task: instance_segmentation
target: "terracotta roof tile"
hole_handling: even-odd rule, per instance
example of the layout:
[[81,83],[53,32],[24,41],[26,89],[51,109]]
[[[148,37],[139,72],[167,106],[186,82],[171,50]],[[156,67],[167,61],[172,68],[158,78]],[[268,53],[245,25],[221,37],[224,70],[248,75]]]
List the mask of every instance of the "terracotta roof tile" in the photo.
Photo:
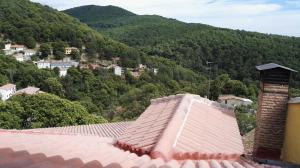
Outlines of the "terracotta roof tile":
[[123,149],[132,151],[140,155],[147,154],[154,158],[161,157],[167,160],[176,159],[180,160],[191,159],[231,159],[238,158],[243,152],[243,146],[237,123],[233,112],[227,108],[223,107],[218,103],[209,100],[195,95],[186,94],[184,95],[177,95],[159,99],[152,101],[152,103],[140,117],[133,123],[127,129],[118,139],[117,145]]
[[36,129],[22,130],[26,132],[44,133],[63,134],[73,134],[88,135],[104,137],[111,137],[115,138],[122,134],[125,130],[132,122],[116,122],[114,123],[97,124],[87,125],[70,126],[62,127],[58,127],[46,128]]
[[[0,130],[0,167],[24,167],[28,168],[47,167],[70,167],[78,168],[89,167],[94,168],[98,167],[115,168],[159,168],[246,168],[271,167],[267,165],[261,165],[243,158],[239,158],[242,148],[239,141],[241,140],[233,113],[222,107],[218,104],[194,95],[178,95],[152,101],[152,103],[136,122],[127,122],[91,125],[25,130]],[[120,143],[121,140],[126,140],[127,143]],[[119,141],[116,145],[116,138],[118,137]],[[123,149],[116,147],[121,145]]]
[[138,156],[128,151],[124,151],[112,145],[114,141],[112,138],[104,138],[96,136],[73,135],[51,134],[44,134],[33,132],[12,131],[0,130],[0,167],[23,167],[27,168],[48,167],[70,167],[74,168],[85,167],[113,167],[128,168],[132,167],[141,168],[163,167],[178,168],[246,168],[271,167],[266,165],[260,165],[257,163],[245,160],[238,160],[234,161],[230,160],[184,160],[180,161],[172,160],[165,162],[162,158],[152,159],[148,155]]

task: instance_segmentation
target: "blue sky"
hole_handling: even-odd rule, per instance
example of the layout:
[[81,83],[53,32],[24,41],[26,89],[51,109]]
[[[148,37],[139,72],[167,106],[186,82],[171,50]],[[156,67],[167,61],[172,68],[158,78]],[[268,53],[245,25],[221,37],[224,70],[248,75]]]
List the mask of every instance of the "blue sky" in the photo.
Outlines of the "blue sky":
[[214,26],[235,29],[240,29],[259,32],[277,34],[300,37],[300,0],[170,0],[166,1],[158,0],[153,0],[149,1],[143,0],[64,0],[66,1],[58,0],[31,0],[33,1],[48,5],[59,10],[67,9],[73,7],[92,4],[97,5],[113,5],[121,7],[138,14],[155,14],[188,22],[209,24]]

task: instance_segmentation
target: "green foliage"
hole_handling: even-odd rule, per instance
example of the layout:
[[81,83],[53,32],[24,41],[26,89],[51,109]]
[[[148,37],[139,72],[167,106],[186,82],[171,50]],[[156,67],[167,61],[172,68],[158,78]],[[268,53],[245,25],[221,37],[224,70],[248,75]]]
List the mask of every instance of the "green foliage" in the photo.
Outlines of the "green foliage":
[[289,96],[292,97],[300,97],[300,89],[292,88],[290,88],[289,91]]
[[25,113],[24,109],[20,105],[18,102],[4,102],[0,101],[0,128],[9,129],[20,129],[22,121],[20,117],[21,116]]
[[43,43],[42,45],[41,43],[39,50],[41,54],[40,55],[40,59],[44,59],[48,57],[51,53],[52,48],[50,44],[48,43]]
[[[63,45],[55,45],[58,43],[62,44],[62,43],[82,49],[82,46],[86,46],[88,55],[87,56],[92,59],[97,58],[110,58],[113,56],[123,56],[134,63],[136,56],[131,57],[129,53],[133,50],[140,56],[138,51],[104,36],[86,25],[71,17],[50,7],[31,2],[28,0],[8,0],[10,1],[0,0],[0,34],[4,36],[4,39],[9,39],[14,42],[27,45],[29,48],[33,48],[36,42],[41,44],[50,42],[53,42],[54,54],[58,60],[64,57],[62,47]],[[49,54],[48,49],[43,49],[44,53],[42,57],[44,58]]]
[[[249,92],[247,86],[242,83],[241,81],[235,80],[231,80],[228,74],[223,74],[221,75],[217,76],[215,80],[213,80],[211,84],[211,88],[210,92],[211,92],[210,98],[214,99],[212,100],[217,100],[219,95],[222,94],[233,94],[237,96],[252,97],[256,96],[256,92],[251,88]],[[253,95],[248,95],[250,94],[255,94]]]
[[64,93],[62,84],[59,82],[57,78],[52,78],[54,77],[50,78],[49,78],[45,80],[44,84],[41,89],[46,92],[49,93],[51,93],[57,95],[61,97],[63,97]]
[[67,47],[67,44],[64,42],[61,41],[57,42],[53,42],[52,45],[53,49],[53,53],[55,57],[55,59],[60,60],[64,58],[65,56],[65,47]]
[[87,112],[85,108],[78,103],[69,101],[58,97],[53,95],[42,93],[44,94],[30,95],[21,95],[15,96],[8,102],[16,103],[20,104],[24,111],[23,113],[15,114],[22,120],[21,124],[23,128],[33,128],[48,127],[52,127],[72,125],[78,125],[96,123],[102,122],[106,122],[105,120],[100,118],[101,117],[92,116]]
[[[77,7],[67,10],[64,11],[64,12],[79,19],[80,20],[89,20],[87,21],[92,22],[96,25],[99,20],[106,21],[104,20],[109,20],[117,17],[128,16],[134,16],[135,14],[121,8],[113,6],[103,6],[87,5],[89,6]],[[112,27],[114,25],[108,25],[110,24],[106,25],[106,28]],[[88,11],[90,12],[85,12]]]
[[80,61],[81,56],[79,50],[72,50],[70,55],[73,60]]
[[256,119],[255,114],[249,113],[249,111],[250,107],[246,106],[240,106],[235,109],[235,113],[237,120],[241,135],[244,135],[255,128],[256,124]]
[[25,37],[24,42],[25,45],[29,48],[35,48],[36,44],[36,40],[32,37]]
[[[77,17],[83,22],[114,39],[122,42],[128,45],[139,49],[149,55],[156,55],[174,60],[179,64],[194,71],[206,73],[206,61],[213,61],[215,66],[213,68],[213,76],[217,76],[221,74],[227,73],[234,79],[239,80],[247,84],[251,83],[257,79],[257,72],[254,65],[271,62],[278,63],[295,69],[299,71],[300,63],[300,38],[275,35],[270,35],[258,33],[218,28],[201,24],[190,24],[171,19],[164,18],[159,16],[135,15],[116,15],[114,18],[106,17],[110,12],[108,7],[105,14],[100,12],[104,7],[93,7],[93,12],[90,13],[89,8],[83,6],[65,11],[71,15]],[[295,87],[300,87],[299,79],[300,75],[298,74],[293,77],[292,85]],[[97,10],[99,14],[93,17]],[[112,12],[114,13],[117,8]]]

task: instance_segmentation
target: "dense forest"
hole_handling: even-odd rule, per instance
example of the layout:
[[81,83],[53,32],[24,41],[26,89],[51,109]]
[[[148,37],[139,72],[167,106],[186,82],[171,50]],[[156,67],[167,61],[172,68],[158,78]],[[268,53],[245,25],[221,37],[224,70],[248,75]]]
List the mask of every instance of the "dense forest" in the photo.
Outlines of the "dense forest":
[[38,44],[53,42],[60,44],[59,42],[64,42],[68,45],[81,49],[83,47],[87,53],[88,58],[92,59],[92,60],[97,58],[101,59],[105,58],[108,59],[114,56],[118,56],[123,58],[123,64],[133,67],[137,65],[141,53],[136,50],[116,41],[104,36],[86,25],[71,17],[50,7],[31,2],[28,0],[0,0],[0,35],[2,39],[25,45],[30,48],[34,48]]
[[[40,87],[42,91],[49,93],[45,94],[29,96],[24,95],[14,96],[6,102],[0,103],[0,127],[5,128],[31,128],[70,125],[117,121],[131,120],[138,117],[150,103],[151,99],[179,93],[193,93],[203,96],[207,94],[208,81],[205,77],[181,66],[167,59],[159,57],[147,57],[143,59],[148,65],[158,67],[160,70],[156,76],[152,71],[145,71],[139,79],[133,77],[130,73],[126,72],[124,77],[115,76],[111,70],[98,69],[93,71],[88,69],[69,68],[67,76],[61,78],[54,70],[46,69],[38,69],[30,62],[24,63],[20,63],[9,56],[4,56],[0,54],[0,85],[10,82],[16,83],[18,89],[30,86]],[[255,100],[257,92],[255,85],[244,85],[242,82],[230,79],[228,75],[222,74],[212,81],[212,97],[217,98],[219,94],[228,94],[233,92],[237,95],[253,98]],[[27,118],[35,119],[28,124]],[[54,119],[50,121],[45,120],[49,117]],[[18,121],[18,125],[10,121]],[[70,118],[65,121],[64,118]],[[55,94],[55,96],[49,94]]]
[[[124,67],[135,67],[140,63],[147,65],[148,69],[138,78],[133,77],[129,71],[125,70],[124,75],[120,77],[113,74],[112,69],[98,69],[94,70],[75,68],[68,69],[68,74],[61,78],[56,70],[44,69],[39,69],[31,62],[20,63],[11,57],[0,54],[0,86],[9,82],[16,84],[18,89],[30,86],[36,86],[46,93],[35,95],[22,95],[14,96],[6,102],[0,102],[0,128],[33,128],[108,122],[117,121],[132,120],[138,117],[150,103],[150,99],[181,93],[191,93],[203,96],[209,95],[210,99],[216,100],[220,94],[233,94],[238,96],[247,97],[255,101],[257,96],[257,86],[255,65],[266,61],[279,62],[297,69],[300,45],[298,38],[287,37],[222,29],[200,24],[189,24],[157,16],[139,16],[120,8],[111,6],[105,7],[89,6],[72,9],[65,12],[80,19],[74,18],[49,7],[25,0],[14,0],[8,1],[0,0],[0,47],[3,48],[4,41],[10,40],[14,43],[24,44],[31,49],[40,44],[40,57],[49,56],[50,48],[62,50],[67,46],[79,47],[88,57],[89,61],[94,62],[98,59],[110,59],[114,57],[121,57],[120,65]],[[245,109],[239,108],[237,114],[242,133],[246,133],[255,126],[255,118],[244,113]],[[213,74],[211,82],[210,91],[208,91],[208,75],[206,61],[214,61],[212,69]],[[300,94],[300,90],[292,89],[292,95]],[[98,32],[80,22],[81,20],[99,31]],[[157,74],[152,71],[153,67],[159,70]],[[288,59],[293,57],[294,63]],[[56,57],[60,53],[53,53]],[[297,86],[296,81],[293,86]]]
[[[135,15],[128,11],[111,6],[107,7],[100,6],[84,6],[63,11],[77,18],[81,21],[116,40],[120,41],[128,45],[139,49],[149,55],[155,55],[175,60],[178,64],[198,72],[206,72],[206,61],[214,61],[213,72],[214,76],[225,73],[227,73],[233,78],[248,83],[257,80],[257,74],[255,70],[255,65],[264,63],[273,62],[285,65],[300,71],[300,38],[275,35],[270,35],[259,33],[236,30],[224,29],[201,24],[186,23],[154,15]],[[293,87],[300,87],[299,78],[300,80],[300,74],[293,77]],[[109,17],[103,20],[108,14],[109,9],[114,12],[114,17]],[[119,15],[115,10],[120,10]],[[98,12],[98,16],[93,14]]]

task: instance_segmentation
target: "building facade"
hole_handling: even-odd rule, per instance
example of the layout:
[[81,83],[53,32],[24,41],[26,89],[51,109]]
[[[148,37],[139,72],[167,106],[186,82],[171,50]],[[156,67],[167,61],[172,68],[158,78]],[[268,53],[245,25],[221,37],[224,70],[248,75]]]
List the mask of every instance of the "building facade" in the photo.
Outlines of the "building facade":
[[218,102],[229,107],[233,108],[244,105],[245,106],[251,105],[253,102],[252,100],[240,97],[239,97],[232,95],[220,95],[218,99]]
[[5,85],[0,87],[0,92],[1,100],[4,101],[5,101],[11,97],[16,91],[16,85],[12,84],[7,84]]

